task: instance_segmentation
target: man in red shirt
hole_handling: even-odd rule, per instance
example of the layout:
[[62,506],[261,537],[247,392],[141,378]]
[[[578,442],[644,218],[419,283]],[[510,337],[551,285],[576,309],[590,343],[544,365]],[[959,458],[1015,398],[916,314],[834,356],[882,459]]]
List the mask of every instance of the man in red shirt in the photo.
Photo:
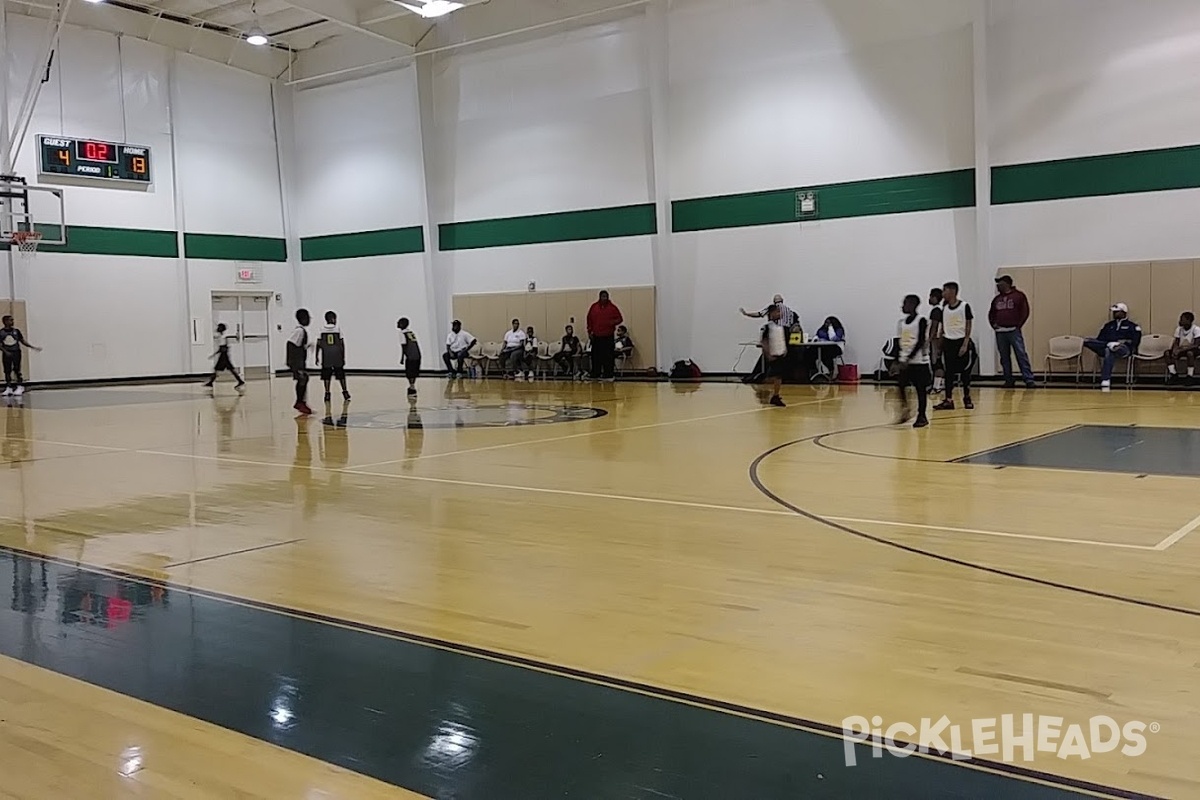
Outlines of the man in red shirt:
[[989,322],[994,330],[1004,379],[1004,388],[1013,388],[1015,384],[1012,368],[1012,353],[1015,351],[1022,377],[1027,388],[1036,387],[1021,329],[1030,316],[1030,307],[1026,294],[1015,288],[1012,277],[1005,275],[995,279],[998,292],[993,299],[988,316]]
[[607,291],[601,291],[597,302],[592,304],[587,314],[586,323],[591,346],[592,379],[613,382],[615,365],[615,332],[618,325],[622,324],[623,318],[619,309],[611,302]]

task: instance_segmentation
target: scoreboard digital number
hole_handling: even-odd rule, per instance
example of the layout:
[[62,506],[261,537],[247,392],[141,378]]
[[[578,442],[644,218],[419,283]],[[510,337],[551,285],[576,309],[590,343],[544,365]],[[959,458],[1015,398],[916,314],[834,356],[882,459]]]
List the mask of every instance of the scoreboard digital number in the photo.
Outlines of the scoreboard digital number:
[[48,176],[60,176],[84,179],[94,179],[104,182],[119,181],[150,185],[152,177],[150,148],[118,143],[40,135],[39,140],[39,173]]

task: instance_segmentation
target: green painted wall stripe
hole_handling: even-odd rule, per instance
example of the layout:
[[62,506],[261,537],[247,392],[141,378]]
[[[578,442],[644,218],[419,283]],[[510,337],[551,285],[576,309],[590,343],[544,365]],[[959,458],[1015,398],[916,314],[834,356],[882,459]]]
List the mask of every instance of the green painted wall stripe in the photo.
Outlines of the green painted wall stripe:
[[624,237],[655,234],[657,230],[655,207],[652,203],[517,217],[442,224],[438,226],[440,249],[444,251]]
[[424,251],[423,229],[419,226],[301,238],[301,261],[315,261],[389,255],[420,253]]
[[731,195],[680,200],[672,202],[674,231],[678,232],[790,223],[797,223],[796,194],[800,190],[816,192],[818,210],[813,219],[832,219],[969,207],[974,206],[974,169],[895,177]]
[[[65,246],[42,245],[39,252],[174,258],[178,257],[177,237],[175,231],[118,228],[68,225]],[[37,226],[48,236],[59,236],[60,225],[48,226]]]
[[1133,193],[1200,188],[1200,145],[1121,153],[1042,162],[992,167],[992,203],[1004,204]]
[[184,233],[184,249],[186,258],[207,259],[283,262],[287,260],[286,240],[281,238],[214,234]]

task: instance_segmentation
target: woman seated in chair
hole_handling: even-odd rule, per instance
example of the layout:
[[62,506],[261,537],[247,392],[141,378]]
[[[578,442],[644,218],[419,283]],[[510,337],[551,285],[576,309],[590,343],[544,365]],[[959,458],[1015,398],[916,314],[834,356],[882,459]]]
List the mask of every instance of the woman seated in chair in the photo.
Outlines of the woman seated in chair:
[[835,372],[836,359],[843,355],[843,345],[845,341],[844,327],[838,318],[834,316],[828,316],[816,333],[818,341],[835,342],[840,344],[824,346],[817,348],[819,357],[831,374]]

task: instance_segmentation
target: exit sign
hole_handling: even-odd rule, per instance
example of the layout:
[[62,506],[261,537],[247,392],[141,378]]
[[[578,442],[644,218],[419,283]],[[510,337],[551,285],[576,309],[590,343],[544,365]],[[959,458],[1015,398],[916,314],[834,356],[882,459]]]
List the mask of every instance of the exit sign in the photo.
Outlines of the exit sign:
[[240,284],[256,284],[261,282],[261,276],[258,268],[252,267],[238,267],[236,273],[236,281]]

